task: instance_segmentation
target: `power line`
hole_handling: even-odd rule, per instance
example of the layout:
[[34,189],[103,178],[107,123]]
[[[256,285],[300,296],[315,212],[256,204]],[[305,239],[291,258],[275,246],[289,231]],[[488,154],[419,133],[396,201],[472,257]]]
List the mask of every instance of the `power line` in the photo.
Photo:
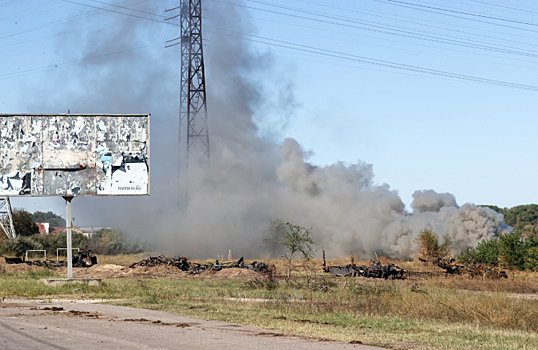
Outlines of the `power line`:
[[102,54],[81,59],[64,62],[35,68],[17,72],[4,74],[0,75],[0,80],[3,80],[11,78],[25,75],[32,74],[39,71],[44,70],[51,68],[55,68],[94,59],[130,52],[154,46],[159,46],[159,49],[161,44],[149,44],[143,46],[121,50],[113,52]]
[[145,11],[139,10],[124,6],[121,6],[114,4],[107,3],[102,1],[94,0],[88,0],[97,3],[103,4],[105,5],[114,7],[128,10],[141,13],[147,14],[159,17],[165,18],[165,16]]
[[[526,28],[517,27],[503,24],[470,18],[462,16],[458,16],[459,13],[464,14],[463,12],[459,11],[453,11],[446,9],[437,8],[420,5],[412,4],[407,3],[393,0],[374,0],[372,1],[413,9],[433,13],[449,16],[467,20],[472,20],[477,22],[489,24],[509,28],[537,33],[538,31]],[[484,18],[488,19],[488,16],[483,15],[479,15],[473,16],[472,14],[468,14],[468,16],[475,17]],[[533,23],[527,25],[538,26],[538,24]],[[508,22],[512,22],[511,20],[505,20]],[[526,24],[522,20],[522,24]]]
[[[435,6],[430,6],[417,4],[396,0],[384,0],[384,1],[393,3],[404,4],[410,6],[425,8],[440,11],[459,14],[462,15],[481,18],[489,19],[511,23],[527,25],[532,26],[538,26],[537,23],[530,22],[507,18],[495,16],[486,15],[482,14],[469,12],[458,10],[452,10],[448,8],[443,8]],[[427,2],[422,1],[426,4]]]
[[[478,62],[482,62],[496,64],[502,64],[505,68],[507,63],[502,63],[490,61],[473,59],[472,58],[435,53],[402,48],[369,43],[360,43],[362,45],[374,46],[393,49],[415,53],[419,53],[443,57],[454,58]],[[258,20],[271,22],[315,30],[320,30],[340,34],[349,34],[349,33],[322,28],[288,23],[289,22],[276,21],[263,18],[254,18]],[[342,41],[349,43],[358,44],[360,42],[341,39],[337,39],[314,35],[311,33],[295,33],[318,38]],[[438,47],[407,42],[406,44],[435,49],[441,49]],[[265,28],[273,31],[277,31],[289,33],[289,30],[285,29],[278,29],[258,26],[258,28]],[[510,64],[510,66],[529,69],[538,69],[534,67],[527,67]],[[533,61],[517,58],[513,58],[511,59],[524,62],[530,62],[535,63]],[[450,49],[451,52],[469,53],[469,51],[465,51],[454,49]],[[382,40],[391,42],[402,43],[402,41],[400,41],[383,38]],[[364,38],[373,39],[374,37],[363,35],[353,34],[353,36],[366,37]],[[504,57],[488,54],[487,57],[504,58]]]
[[[395,29],[378,24],[370,24],[351,19],[345,19],[323,14],[317,14],[310,11],[306,11],[289,8],[284,6],[274,5],[274,6],[324,17],[332,18],[337,20],[360,24],[372,28],[367,28],[345,23],[331,21],[277,11],[244,5],[237,4],[220,0],[212,0],[216,2],[226,3],[241,7],[277,14],[324,23],[352,28],[392,35],[400,36],[414,39],[460,46],[515,55],[531,57],[538,57],[538,52],[529,51],[525,52],[509,46],[501,45],[498,47],[493,47],[476,40],[472,40],[468,42],[457,39],[452,39],[429,34],[423,34],[419,32],[402,29]],[[248,1],[261,3],[262,2],[251,0],[246,0]]]
[[[519,41],[515,41],[512,39],[507,39],[496,37],[490,35],[478,34],[474,32],[464,31],[458,29],[443,27],[437,25],[433,25],[429,24],[419,23],[415,21],[411,21],[398,18],[386,17],[388,16],[374,14],[363,11],[358,11],[354,9],[347,7],[334,6],[313,1],[303,0],[296,0],[304,3],[312,4],[329,8],[366,15],[394,21],[412,24],[422,26],[438,29],[454,32],[461,34],[476,36],[482,37],[495,40],[506,41],[512,43],[516,43],[529,46],[536,46],[535,44],[531,44],[527,42]],[[448,24],[444,23],[435,22],[433,23],[439,24],[443,24],[453,26],[452,24]],[[399,16],[397,17],[409,18],[404,16]],[[416,20],[418,19],[411,18],[412,19]],[[467,26],[462,28],[468,28]],[[524,37],[530,39],[532,38],[526,37]]]
[[503,8],[526,13],[533,14],[538,14],[538,10],[536,11],[526,10],[522,8],[512,6],[508,6],[494,3],[490,2],[483,1],[477,0],[469,0],[469,1],[478,3],[485,4],[490,6]]
[[[356,55],[332,50],[328,50],[320,48],[284,41],[263,37],[255,35],[225,30],[226,31],[250,37],[257,38],[255,39],[245,38],[241,36],[237,37],[244,40],[246,40],[295,50],[302,51],[330,57],[334,57],[374,65],[403,70],[463,80],[493,85],[503,86],[534,91],[538,91],[538,86],[528,85],[478,77],[438,70],[403,64]],[[255,40],[257,39],[267,40],[265,41]],[[215,29],[224,30],[219,28]]]
[[[476,82],[493,85],[498,85],[535,91],[538,87],[534,86],[478,77],[467,75],[409,65],[362,56],[355,55],[348,53],[288,42],[259,36],[254,36],[249,34],[227,31],[240,35],[240,39],[283,48],[316,55],[361,63],[423,74],[438,76],[449,78]],[[31,69],[24,71],[0,75],[0,78],[5,79],[33,73],[45,69],[54,68],[86,60],[118,54],[147,47],[153,45],[147,45],[141,47],[124,50],[67,62]],[[223,29],[215,28],[222,34]],[[165,22],[158,21],[160,24]],[[248,35],[250,38],[243,37]]]
[[101,10],[115,13],[133,17],[141,19],[143,19],[160,23],[165,23],[178,26],[177,25],[177,24],[170,23],[168,22],[164,22],[160,20],[156,20],[151,18],[149,18],[142,16],[136,15],[110,9],[107,9],[102,7],[94,6],[77,2],[69,0],[60,0],[62,1],[83,6],[85,6]]

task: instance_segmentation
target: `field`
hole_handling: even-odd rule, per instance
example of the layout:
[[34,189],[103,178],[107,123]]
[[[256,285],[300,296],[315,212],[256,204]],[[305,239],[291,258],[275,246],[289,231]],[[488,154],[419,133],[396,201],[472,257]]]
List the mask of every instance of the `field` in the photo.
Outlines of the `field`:
[[[383,280],[337,277],[323,273],[320,260],[306,266],[297,263],[292,279],[286,280],[283,275],[286,266],[283,260],[262,261],[276,264],[278,274],[272,278],[249,271],[245,273],[232,269],[224,273],[205,273],[195,276],[163,267],[149,268],[134,273],[125,266],[148,256],[144,254],[135,256],[114,256],[100,257],[98,265],[80,272],[85,276],[106,277],[102,286],[90,287],[84,285],[55,287],[46,287],[38,280],[64,271],[47,269],[24,265],[17,268],[0,263],[0,299],[22,297],[48,300],[57,298],[76,299],[107,299],[109,303],[164,311],[197,317],[274,329],[324,340],[336,340],[374,345],[395,349],[538,349],[538,273],[508,271],[508,279],[493,280],[447,276],[439,268],[415,262],[396,262],[412,274],[405,280]],[[327,263],[333,265],[344,265],[350,262],[348,256]]]

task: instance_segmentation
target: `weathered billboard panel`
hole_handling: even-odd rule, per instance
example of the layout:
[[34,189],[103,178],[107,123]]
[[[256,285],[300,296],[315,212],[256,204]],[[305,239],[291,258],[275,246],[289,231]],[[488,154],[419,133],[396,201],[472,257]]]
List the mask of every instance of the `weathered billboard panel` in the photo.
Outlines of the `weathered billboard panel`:
[[149,115],[132,115],[16,114],[0,114],[0,196],[56,196],[149,195]]

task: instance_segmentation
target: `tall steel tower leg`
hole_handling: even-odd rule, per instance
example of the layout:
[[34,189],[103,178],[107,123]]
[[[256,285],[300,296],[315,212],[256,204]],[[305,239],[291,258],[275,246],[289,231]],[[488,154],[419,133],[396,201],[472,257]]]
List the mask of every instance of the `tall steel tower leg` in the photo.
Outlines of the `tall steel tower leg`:
[[0,225],[8,237],[8,238],[13,239],[17,237],[13,221],[12,210],[10,203],[9,197],[0,197]]
[[[180,9],[180,13],[164,20],[169,20],[180,17],[180,37],[167,41],[166,47],[181,45],[180,92],[179,155],[179,168],[180,174],[187,175],[190,166],[194,166],[207,168],[209,166],[210,154],[206,93],[205,75],[202,34],[202,0],[180,0],[180,6],[164,11],[168,12]],[[186,200],[188,203],[189,193],[188,179],[185,183]]]
[[202,35],[202,13],[201,0],[181,0],[181,90],[180,97],[181,103],[180,120],[181,126],[186,130],[182,133],[187,138],[179,142],[186,142],[185,166],[188,172],[189,165],[205,166],[209,165],[210,154],[209,145],[209,138],[207,118],[206,90]]

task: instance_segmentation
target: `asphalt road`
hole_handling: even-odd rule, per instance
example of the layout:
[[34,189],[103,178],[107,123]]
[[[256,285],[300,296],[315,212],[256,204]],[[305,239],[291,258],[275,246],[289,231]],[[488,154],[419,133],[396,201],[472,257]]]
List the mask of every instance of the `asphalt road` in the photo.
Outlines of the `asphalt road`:
[[276,331],[260,329],[222,322],[204,320],[162,312],[101,304],[55,303],[4,302],[0,304],[0,349],[8,350],[25,349],[23,350],[38,349],[42,350],[57,349],[185,349],[223,350],[227,349],[240,350],[262,350],[285,349],[307,350],[325,349],[381,350],[381,348],[331,341],[323,341],[296,336]]

